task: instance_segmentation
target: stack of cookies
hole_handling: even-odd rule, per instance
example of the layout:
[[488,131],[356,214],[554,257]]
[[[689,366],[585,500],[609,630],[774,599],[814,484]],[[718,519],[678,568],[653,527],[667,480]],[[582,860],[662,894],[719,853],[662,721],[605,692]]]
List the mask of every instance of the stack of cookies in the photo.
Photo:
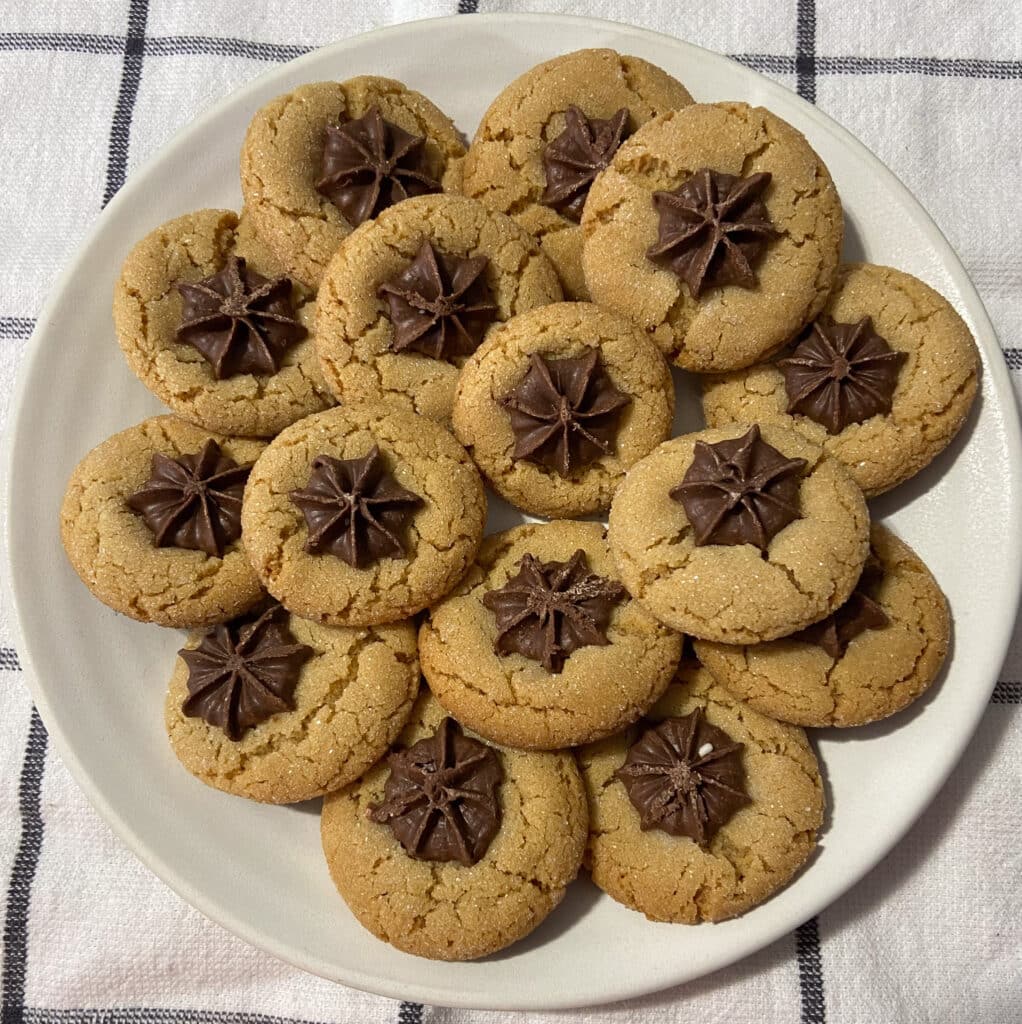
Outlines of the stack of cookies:
[[[583,864],[609,896],[655,920],[694,923],[740,915],[792,880],[814,849],[823,819],[823,784],[805,727],[858,726],[904,709],[938,677],[949,644],[950,614],[938,584],[916,554],[871,516],[866,499],[903,483],[939,454],[963,424],[977,391],[975,341],[948,302],[919,280],[889,267],[841,263],[842,207],[827,168],[798,131],[767,110],[738,103],[695,103],[681,83],[645,61],[602,49],[562,55],[525,73],[492,102],[467,150],[452,122],[422,94],[377,76],[302,86],[254,114],[241,153],[243,209],[190,212],[154,230],[127,256],[113,300],[117,339],[132,371],[172,410],[114,435],[84,458],[69,482],[61,519],[69,561],[100,601],[143,622],[191,630],[173,667],[164,712],[172,750],[195,777],[234,796],[281,804],[323,796],[322,841],[330,873],[353,914],[375,935],[412,954],[452,960],[486,956],[529,933],[554,909]],[[671,365],[701,378],[706,429],[671,438],[676,394]],[[487,538],[487,487],[530,519]]]

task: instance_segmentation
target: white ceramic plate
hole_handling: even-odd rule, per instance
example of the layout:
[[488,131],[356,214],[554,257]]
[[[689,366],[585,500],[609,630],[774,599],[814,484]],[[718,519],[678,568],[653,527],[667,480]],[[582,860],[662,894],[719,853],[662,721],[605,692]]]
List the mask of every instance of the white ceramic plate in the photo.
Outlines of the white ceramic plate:
[[[560,1008],[620,999],[682,983],[750,954],[821,910],[880,860],[926,806],[954,765],[986,704],[1007,646],[1019,588],[1020,440],[1009,381],[992,327],[959,261],[932,221],[891,173],[841,127],[782,87],[718,55],[667,37],[612,23],[556,16],[497,15],[429,21],[389,28],[335,44],[272,71],[198,118],[122,189],[61,279],[41,315],[22,368],[8,442],[7,538],[11,583],[21,631],[19,650],[37,705],[60,754],[96,807],[137,855],[184,898],[242,938],[302,968],[357,988],[427,1003],[493,1008]],[[983,396],[959,439],[931,468],[875,507],[924,556],[951,600],[956,632],[949,671],[926,699],[895,720],[844,734],[818,733],[831,810],[818,854],[791,887],[738,920],[699,928],[653,924],[578,881],[561,907],[530,937],[499,955],[471,965],[434,963],[399,953],[362,930],[335,893],[319,848],[317,804],[288,809],[261,806],[213,792],[186,775],[171,755],[162,726],[163,691],[181,635],[120,618],[92,598],[66,563],[57,534],[58,508],[67,478],[80,457],[111,433],[161,410],[128,370],[114,342],[109,301],[120,263],[133,243],[162,221],[202,206],[238,207],[237,154],[249,118],[267,100],[303,82],[373,73],[396,77],[432,97],[470,135],[490,98],[527,67],[563,51],[604,45],[651,60],[678,76],[701,100],[739,99],[765,105],[800,128],[828,163],[846,206],[848,257],[888,263],[918,275],[946,294],[970,324],[984,353]]]

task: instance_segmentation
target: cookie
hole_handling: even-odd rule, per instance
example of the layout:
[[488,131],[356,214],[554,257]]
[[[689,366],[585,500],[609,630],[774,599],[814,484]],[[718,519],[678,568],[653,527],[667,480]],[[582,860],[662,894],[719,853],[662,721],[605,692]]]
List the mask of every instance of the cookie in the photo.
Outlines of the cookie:
[[669,683],[681,649],[681,637],[660,624],[625,592],[618,579],[602,527],[599,523],[558,521],[524,525],[486,538],[475,566],[455,592],[434,608],[420,629],[419,642],[423,672],[436,698],[454,717],[490,740],[519,748],[552,749],[580,744],[610,734],[637,718],[656,701]]
[[181,417],[214,432],[248,436],[272,436],[290,423],[333,404],[320,370],[311,334],[316,304],[312,295],[282,276],[277,262],[254,234],[250,222],[226,210],[203,210],[166,222],[139,242],[127,257],[115,287],[113,312],[117,337],[129,365],[144,385]]
[[[61,509],[61,536],[70,563],[92,593],[111,608],[140,621],[187,628],[222,622],[246,611],[263,598],[263,591],[241,544],[238,517],[242,488],[250,466],[265,447],[260,441],[216,435],[168,414],[148,419],[109,438],[91,451],[77,466],[69,481]],[[193,487],[201,482],[213,514],[207,521]]]
[[510,219],[468,199],[440,194],[407,200],[354,231],[339,248],[322,281],[316,327],[318,352],[327,383],[340,402],[393,400],[432,420],[449,420],[459,369],[493,326],[515,315],[562,299],[555,269],[530,236]]
[[892,268],[861,263],[842,265],[833,291],[819,319],[774,360],[736,373],[704,380],[703,405],[708,424],[715,426],[734,420],[776,420],[798,430],[844,464],[868,497],[888,490],[920,471],[950,443],[968,415],[978,388],[979,360],[976,344],[967,326],[943,296],[912,276]]
[[527,513],[553,517],[573,517],[604,511],[629,467],[670,436],[674,407],[674,387],[670,371],[658,349],[628,320],[588,303],[556,303],[519,315],[494,331],[463,367],[456,392],[452,420],[455,435],[470,451],[478,467],[501,496]]
[[528,231],[539,239],[544,251],[556,265],[567,297],[583,300],[590,298],[582,271],[582,234],[578,222],[589,186],[597,172],[607,165],[620,141],[655,116],[693,103],[683,85],[659,68],[637,57],[618,54],[610,49],[586,49],[562,55],[531,69],[503,89],[484,115],[463,164],[462,191],[495,210],[512,215]]
[[[267,104],[256,113],[248,128],[241,153],[241,184],[245,202],[258,232],[296,282],[314,290],[339,244],[363,219],[408,194],[440,190],[449,164],[460,159],[465,151],[459,133],[450,119],[425,97],[392,79],[361,75],[348,81],[305,84]],[[367,194],[378,182],[380,195]]]
[[751,365],[783,345],[820,311],[836,276],[843,233],[842,207],[827,168],[798,131],[768,111],[739,103],[696,104],[651,120],[622,145],[609,168],[594,182],[583,217],[585,276],[593,301],[623,313],[639,324],[677,365],[695,372],[725,371]]
[[[530,933],[560,902],[569,883],[577,876],[586,841],[587,823],[586,799],[576,763],[570,752],[531,752],[494,747],[481,743],[444,716],[443,708],[424,692],[399,740],[399,749],[415,747],[421,761],[455,769],[457,793],[437,793],[416,813],[401,815],[391,796],[415,796],[415,771],[400,754],[371,770],[361,781],[324,798],[322,821],[322,844],[333,881],[352,913],[372,934],[409,954],[441,960],[470,960],[498,951]],[[458,813],[459,793],[476,792],[471,814]],[[416,844],[414,830],[424,822],[427,831]],[[473,826],[463,836],[451,823]],[[443,809],[453,805],[454,813],[444,818]],[[475,767],[464,764],[468,757],[477,758]]]
[[754,643],[790,634],[832,613],[848,599],[859,577],[868,552],[869,515],[862,494],[842,465],[799,433],[769,422],[761,425],[733,424],[675,438],[632,467],[613,499],[609,520],[609,542],[622,579],[632,595],[668,626],[698,638],[733,644]]
[[[812,855],[823,820],[824,796],[817,760],[803,730],[762,716],[735,699],[694,661],[685,661],[672,685],[642,723],[612,738],[579,751],[579,761],[589,799],[591,824],[586,859],[594,882],[616,900],[656,921],[690,924],[727,919],[746,912],[787,884]],[[665,771],[683,766],[687,788],[676,790]],[[626,761],[638,767],[625,770]]]
[[881,525],[871,529],[871,557],[851,599],[832,616],[794,636],[762,644],[737,647],[699,641],[695,649],[701,661],[734,696],[769,717],[805,726],[820,727],[861,725],[890,716],[909,705],[927,690],[939,673],[949,648],[950,620],[947,602],[932,574],[910,547]]
[[330,626],[363,626],[403,620],[436,601],[456,584],[476,556],[486,517],[486,501],[481,481],[467,454],[447,430],[406,410],[384,404],[369,406],[348,405],[308,417],[284,431],[270,443],[252,471],[245,494],[242,523],[247,552],[266,589],[293,613]]
[[[252,800],[278,804],[309,800],[353,782],[384,755],[406,723],[420,688],[415,633],[411,622],[359,629],[324,626],[290,615],[275,602],[268,609],[191,636],[176,661],[165,704],[165,724],[173,751],[187,770],[211,787]],[[232,665],[232,659],[240,660],[244,672]]]

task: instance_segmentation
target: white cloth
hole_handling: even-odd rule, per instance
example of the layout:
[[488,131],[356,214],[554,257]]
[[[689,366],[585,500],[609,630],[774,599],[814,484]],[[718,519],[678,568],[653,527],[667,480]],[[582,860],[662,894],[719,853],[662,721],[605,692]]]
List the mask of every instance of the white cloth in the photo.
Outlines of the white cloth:
[[[819,0],[673,0],[597,0],[591,3],[503,3],[467,0],[355,0],[343,3],[175,0],[3,0],[0,4],[0,95],[4,96],[0,162],[0,417],[4,419],[20,354],[46,292],[124,175],[155,152],[200,110],[270,66],[320,44],[387,23],[478,9],[568,11],[629,21],[732,54],[799,90],[859,136],[904,180],[951,238],[983,296],[1014,371],[1022,368],[1022,239],[1019,198],[1022,143],[1022,6],[1015,0]],[[301,973],[243,944],[182,902],[125,850],[87,803],[48,744],[19,676],[6,617],[0,621],[0,868],[3,899],[2,1021],[269,1024],[273,1021],[466,1024],[488,1021],[712,1022],[970,1022],[1004,1024],[1022,1019],[1022,682],[1022,645],[1017,638],[993,701],[960,766],[939,797],[899,847],[859,885],[807,926],[742,963],[684,987],[628,1004],[550,1016],[432,1009],[361,994]]]

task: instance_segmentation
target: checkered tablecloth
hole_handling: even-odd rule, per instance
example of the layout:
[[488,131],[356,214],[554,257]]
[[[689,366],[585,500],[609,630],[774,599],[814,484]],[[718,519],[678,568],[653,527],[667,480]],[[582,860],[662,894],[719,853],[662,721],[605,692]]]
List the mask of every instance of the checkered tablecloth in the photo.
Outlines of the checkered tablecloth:
[[[581,13],[633,22],[730,54],[813,100],[862,139],[904,180],[949,236],[983,296],[1018,384],[1022,379],[1022,116],[1022,5],[1016,0],[599,0],[591,3],[506,3],[466,0],[347,0],[337,3],[267,0],[0,0],[0,418],[5,419],[17,366],[46,292],[104,206],[132,171],[202,109],[269,67],[324,43],[381,25],[428,16],[518,10]],[[364,995],[303,974],[245,945],[184,904],[127,852],[88,804],[53,751],[22,681],[6,613],[0,613],[0,877],[3,923],[0,1024],[335,1024],[480,1024],[485,1021],[685,1022],[741,1024],[935,1022],[1002,1024],[1022,1021],[1022,647],[1018,635],[979,731],[942,794],[893,853],[844,898],[760,954],[700,981],[632,1003],[553,1016],[447,1010]]]

